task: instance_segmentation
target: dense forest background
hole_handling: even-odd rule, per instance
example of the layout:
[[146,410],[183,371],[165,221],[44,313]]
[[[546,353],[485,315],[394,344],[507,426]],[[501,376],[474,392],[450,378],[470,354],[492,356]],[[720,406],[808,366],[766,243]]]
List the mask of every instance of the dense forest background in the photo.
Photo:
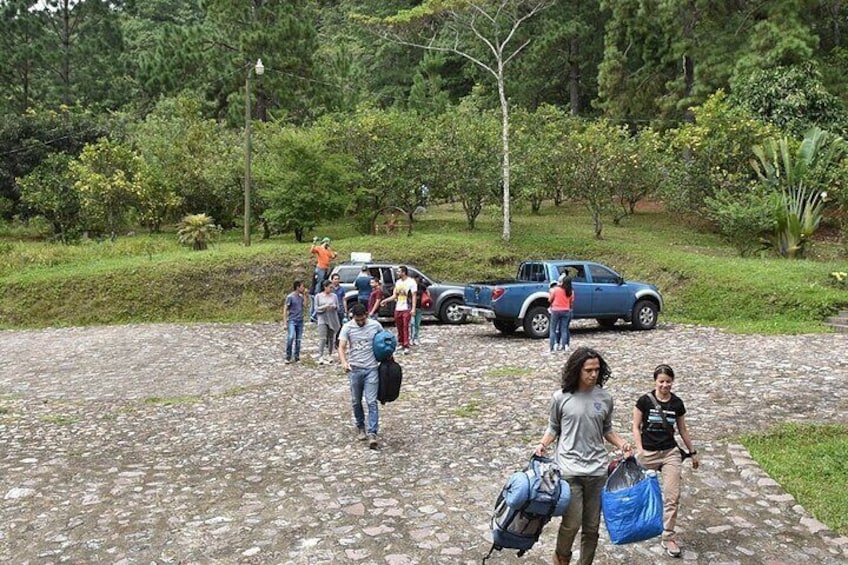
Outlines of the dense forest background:
[[[140,224],[154,230],[201,212],[225,228],[237,227],[243,210],[245,96],[250,96],[256,197],[253,213],[265,236],[291,232],[299,239],[317,223],[348,214],[367,230],[380,210],[395,205],[413,220],[425,183],[431,199],[461,202],[471,229],[482,208],[514,205],[537,210],[543,201],[576,198],[589,206],[600,238],[605,220],[619,222],[646,196],[701,219],[747,251],[752,242],[769,239],[781,255],[803,254],[803,242],[777,241],[788,199],[802,199],[799,216],[813,214],[843,228],[848,192],[842,135],[846,129],[848,52],[844,35],[848,6],[837,0],[716,1],[712,0],[514,0],[510,1],[292,0],[0,0],[0,215],[6,223],[42,220],[48,236],[67,242],[85,233],[112,233]],[[500,62],[489,46],[506,40],[515,54]],[[504,67],[502,84],[478,62]],[[511,146],[503,144],[507,100]],[[264,74],[252,72],[261,57]]]

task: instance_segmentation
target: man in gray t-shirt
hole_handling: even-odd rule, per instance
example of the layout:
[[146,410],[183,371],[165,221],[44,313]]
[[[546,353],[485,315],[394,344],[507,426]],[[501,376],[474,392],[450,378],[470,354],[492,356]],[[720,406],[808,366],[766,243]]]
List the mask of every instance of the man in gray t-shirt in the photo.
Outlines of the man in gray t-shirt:
[[[379,381],[378,371],[379,363],[374,355],[373,346],[374,336],[383,329],[379,322],[368,317],[365,307],[358,302],[351,308],[352,320],[344,324],[339,335],[339,359],[344,370],[348,373],[350,384],[351,400],[358,439],[363,440],[367,439],[370,449],[377,449],[379,445],[377,438],[379,419],[377,398]],[[366,436],[364,413],[362,405],[363,395],[368,408],[368,428]]]
[[611,395],[602,388],[610,373],[609,367],[599,353],[587,347],[580,347],[571,354],[562,371],[561,386],[552,397],[548,427],[535,451],[537,455],[544,455],[548,447],[556,441],[556,461],[571,489],[571,500],[559,527],[553,565],[565,565],[571,562],[573,541],[581,530],[579,565],[592,565],[600,532],[601,496],[606,477],[607,453],[604,441],[610,442],[629,456],[633,447],[612,428],[613,401]]

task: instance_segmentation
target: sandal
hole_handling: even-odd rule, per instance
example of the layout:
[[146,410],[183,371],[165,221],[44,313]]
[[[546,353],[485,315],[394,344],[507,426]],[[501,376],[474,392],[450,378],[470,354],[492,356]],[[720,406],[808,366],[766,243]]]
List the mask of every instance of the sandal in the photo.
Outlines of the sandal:
[[670,556],[676,558],[680,557],[682,552],[676,541],[673,539],[670,539],[661,541],[661,547],[666,550],[666,553]]

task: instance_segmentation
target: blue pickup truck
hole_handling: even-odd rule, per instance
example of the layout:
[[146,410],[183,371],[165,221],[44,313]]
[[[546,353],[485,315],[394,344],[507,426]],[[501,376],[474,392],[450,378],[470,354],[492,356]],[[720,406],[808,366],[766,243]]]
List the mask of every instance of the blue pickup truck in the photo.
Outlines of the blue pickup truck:
[[550,319],[548,297],[551,283],[556,281],[563,273],[572,277],[574,294],[573,319],[595,318],[602,327],[611,327],[620,319],[630,322],[633,328],[642,330],[654,328],[663,305],[662,297],[656,286],[639,282],[626,281],[610,268],[596,262],[576,260],[525,261],[519,266],[517,279],[487,281],[470,283],[465,286],[463,311],[472,316],[491,320],[498,331],[509,334],[521,326],[527,335],[534,338],[548,337]]

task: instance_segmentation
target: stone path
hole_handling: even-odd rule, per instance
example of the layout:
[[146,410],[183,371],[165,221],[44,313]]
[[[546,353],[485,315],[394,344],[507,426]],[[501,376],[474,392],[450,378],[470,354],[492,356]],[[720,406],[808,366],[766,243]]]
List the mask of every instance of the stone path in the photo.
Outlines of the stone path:
[[[522,465],[544,429],[550,395],[556,387],[564,357],[541,355],[547,344],[517,336],[500,336],[489,325],[425,326],[423,345],[402,359],[405,377],[401,400],[381,408],[382,449],[371,451],[353,438],[346,380],[338,366],[318,366],[311,360],[285,367],[280,327],[274,324],[226,325],[146,325],[0,332],[0,561],[7,563],[135,563],[434,564],[479,563],[490,545],[488,516],[496,495],[508,475]],[[651,387],[651,371],[658,362],[669,362],[679,374],[674,390],[687,402],[689,424],[703,461],[698,472],[686,465],[680,532],[685,562],[701,564],[848,564],[848,542],[814,520],[754,464],[734,437],[785,421],[846,421],[848,406],[848,344],[844,335],[738,336],[708,328],[666,324],[651,332],[599,331],[587,324],[576,330],[572,345],[589,344],[605,353],[615,374],[608,385],[617,402],[617,430],[628,433],[632,402]],[[615,547],[603,533],[595,564],[669,562],[655,541]],[[558,521],[547,527],[539,543],[522,559],[501,552],[490,563],[549,563]],[[306,343],[315,343],[314,328],[309,327]]]

